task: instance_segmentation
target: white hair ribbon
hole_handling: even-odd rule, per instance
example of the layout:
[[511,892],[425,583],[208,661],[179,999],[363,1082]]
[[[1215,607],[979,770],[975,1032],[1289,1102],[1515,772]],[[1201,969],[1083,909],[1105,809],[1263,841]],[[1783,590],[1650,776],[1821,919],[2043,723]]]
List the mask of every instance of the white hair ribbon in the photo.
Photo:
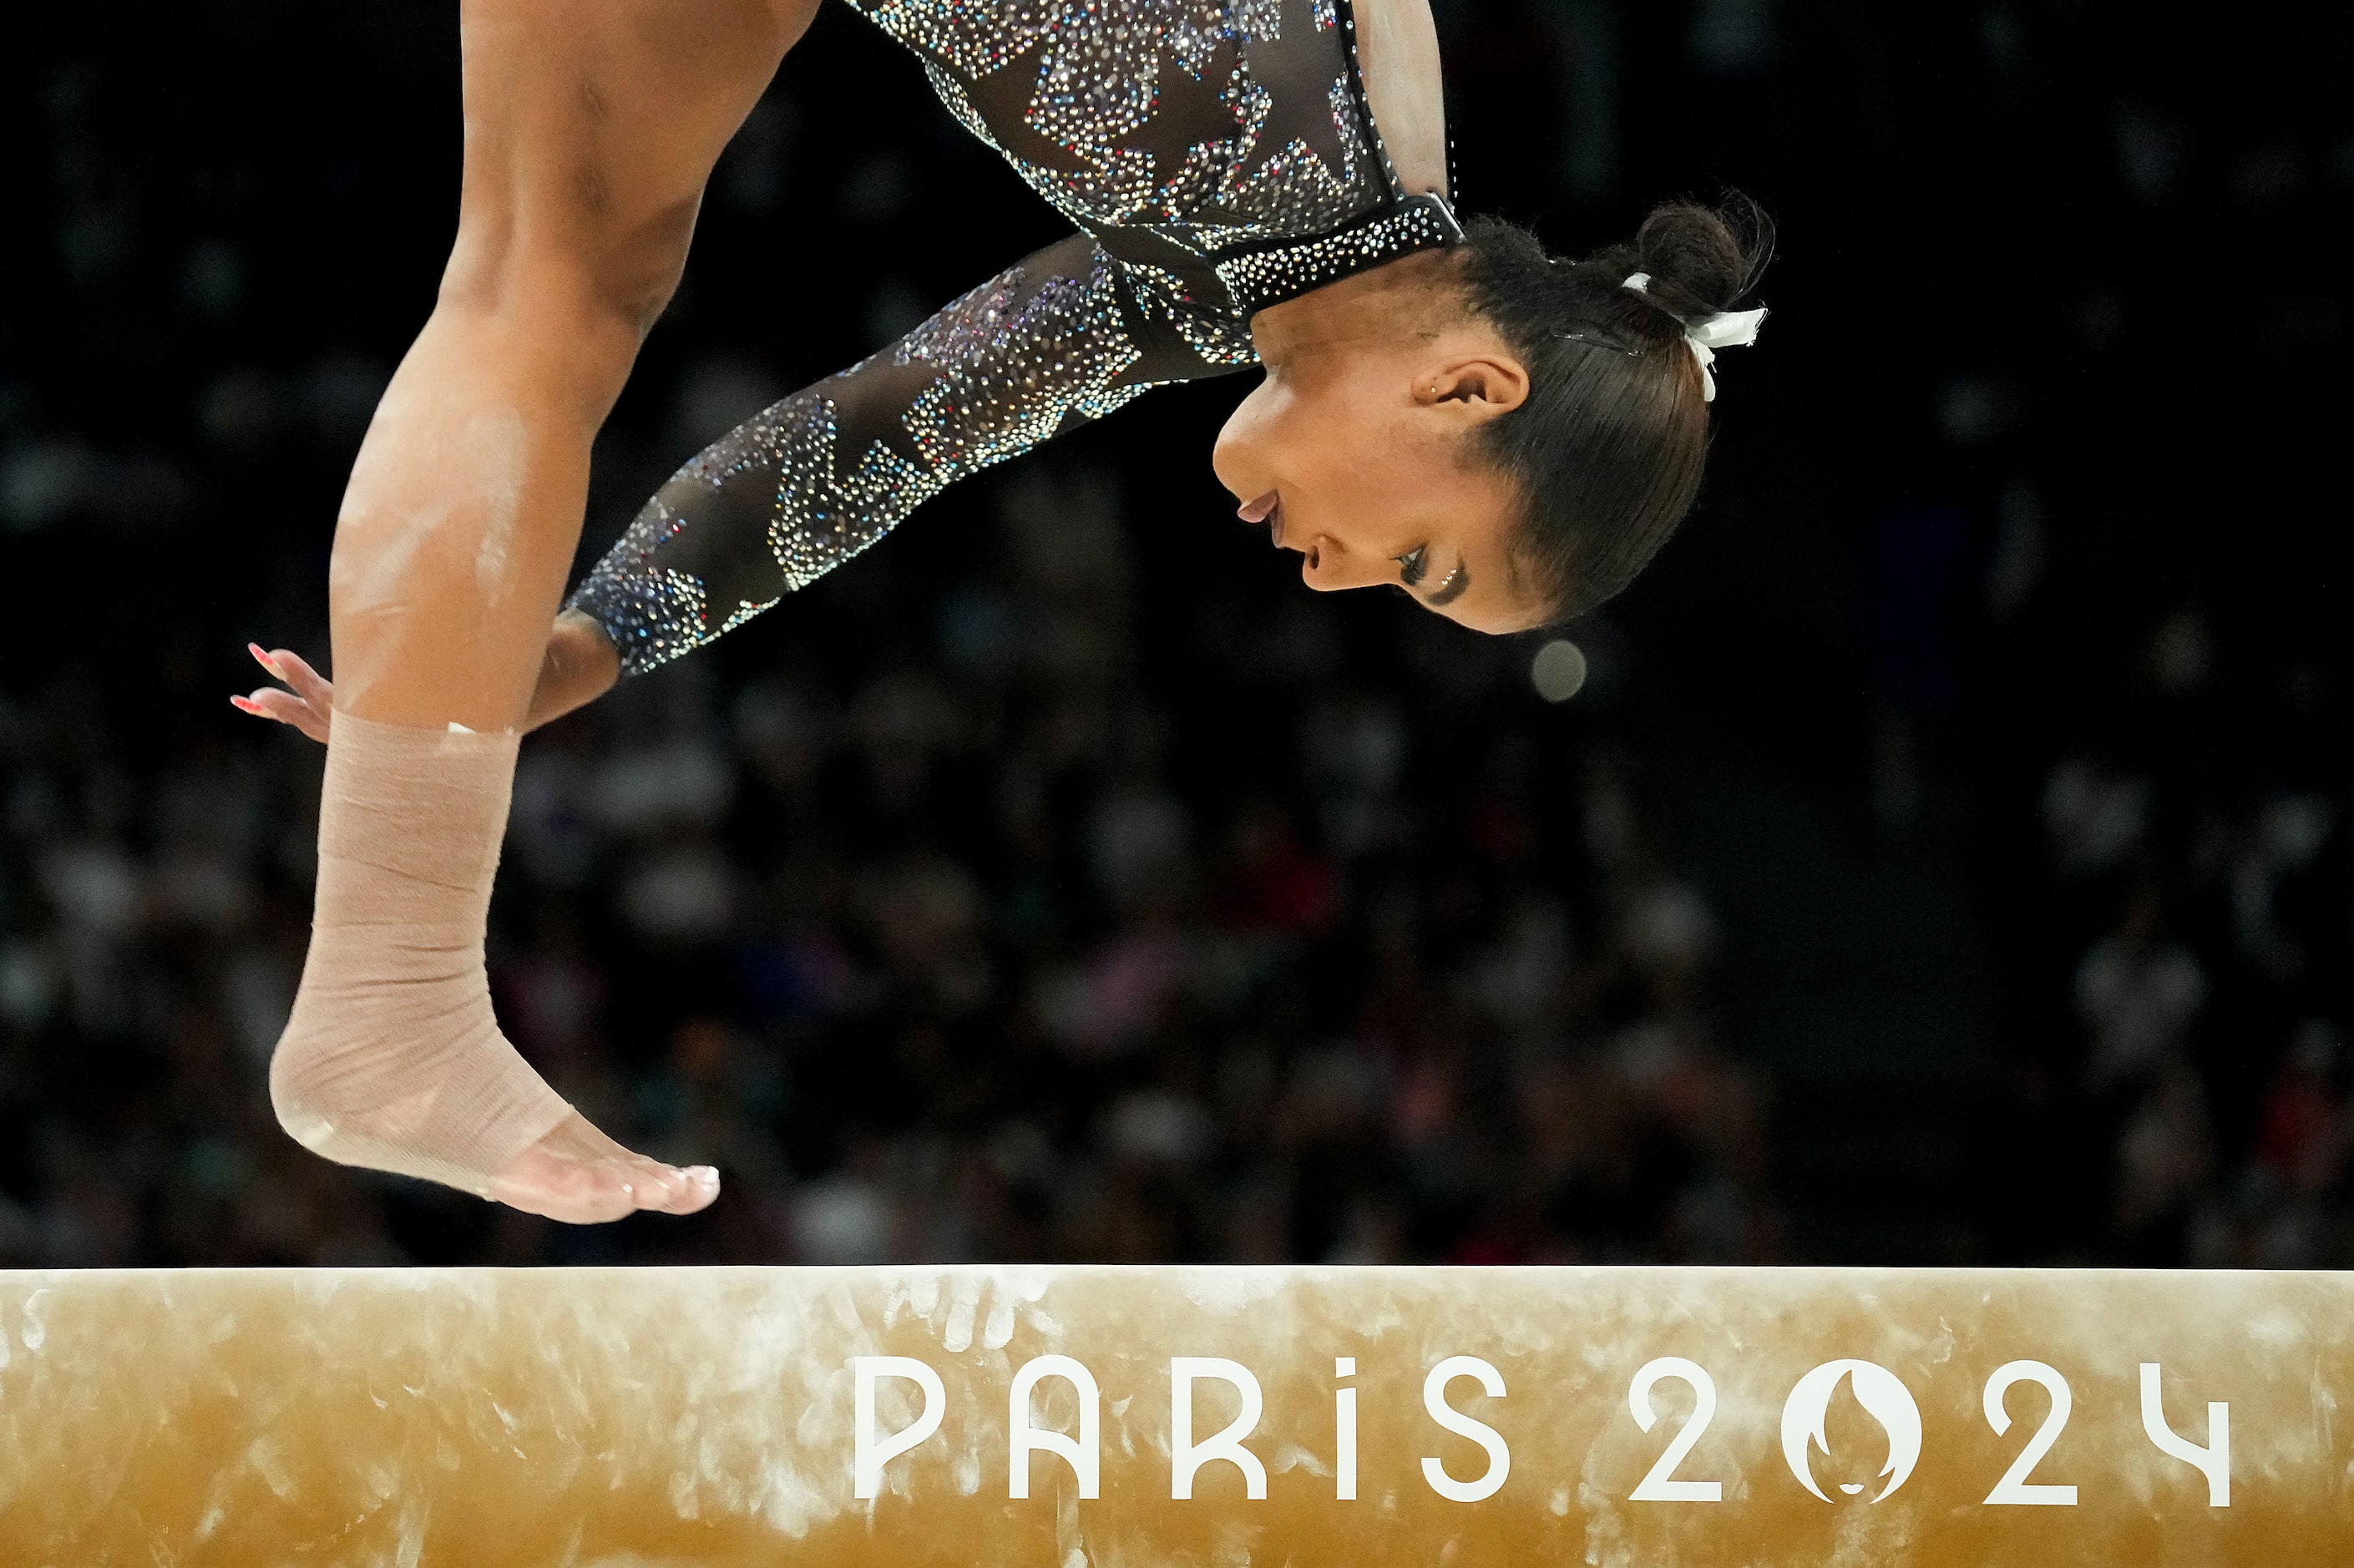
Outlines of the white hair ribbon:
[[[1755,342],[1759,326],[1767,313],[1764,306],[1746,311],[1716,313],[1698,320],[1683,322],[1685,340],[1702,373],[1704,401],[1713,401],[1717,390],[1712,368],[1717,348],[1751,345]],[[1652,278],[1646,272],[1637,272],[1627,278],[1621,287],[1638,293],[1646,293]]]

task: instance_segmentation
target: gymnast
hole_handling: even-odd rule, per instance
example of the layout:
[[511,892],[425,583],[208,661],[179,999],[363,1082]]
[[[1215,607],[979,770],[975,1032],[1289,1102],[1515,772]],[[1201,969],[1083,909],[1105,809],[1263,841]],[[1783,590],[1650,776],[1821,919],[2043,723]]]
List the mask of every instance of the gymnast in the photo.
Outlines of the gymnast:
[[231,700],[327,743],[313,928],[297,1001],[270,1066],[270,1097],[286,1130],[326,1159],[429,1179],[566,1222],[698,1210],[716,1197],[717,1171],[642,1158],[596,1129],[542,1080],[499,1032],[483,973],[483,930],[521,734],[735,628],[867,547],[941,487],[1119,407],[1154,385],[1260,367],[1211,454],[1215,475],[1318,590],[1391,585],[1469,629],[1511,633],[1587,611],[1624,587],[1674,530],[1697,491],[1708,440],[1713,349],[1752,341],[1762,310],[1739,311],[1771,244],[1754,207],[1660,206],[1632,240],[1584,259],[1551,258],[1525,230],[1452,214],[1436,26],[1424,0],[847,0],[918,57],[941,101],[1078,231],[1012,266],[861,364],[786,398],[718,440],[663,486],[567,602],[563,587],[583,521],[590,444],[681,273],[705,179],[818,0],[461,0],[464,147],[459,229],[431,315],[391,380],[361,447],[338,517],[329,575],[333,684],[290,651],[252,652],[284,683]]

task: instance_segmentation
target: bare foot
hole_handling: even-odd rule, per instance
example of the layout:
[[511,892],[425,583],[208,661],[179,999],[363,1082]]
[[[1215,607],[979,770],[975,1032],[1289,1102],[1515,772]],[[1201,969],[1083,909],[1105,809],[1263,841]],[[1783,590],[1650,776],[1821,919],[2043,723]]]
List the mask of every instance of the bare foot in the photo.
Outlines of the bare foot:
[[634,1153],[601,1132],[576,1110],[491,1180],[485,1196],[524,1211],[575,1224],[609,1222],[642,1209],[684,1215],[701,1210],[716,1199],[720,1186],[716,1171],[708,1165],[677,1169]]

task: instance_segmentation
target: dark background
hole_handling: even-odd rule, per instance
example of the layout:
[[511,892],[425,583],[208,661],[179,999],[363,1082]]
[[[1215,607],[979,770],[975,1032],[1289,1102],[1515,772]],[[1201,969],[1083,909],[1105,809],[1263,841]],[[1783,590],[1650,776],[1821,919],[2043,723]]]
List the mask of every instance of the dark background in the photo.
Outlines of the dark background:
[[[1213,482],[1207,445],[1244,380],[1172,389],[928,505],[892,540],[743,631],[528,741],[493,922],[493,980],[509,1032],[568,1096],[624,1140],[723,1166],[728,1188],[706,1215],[574,1231],[312,1159],[275,1129],[261,1079],[303,952],[320,750],[231,711],[249,637],[324,656],[324,560],[341,482],[384,379],[427,311],[453,224],[458,152],[456,19],[446,4],[91,3],[15,17],[0,70],[0,1264],[1079,1259],[2354,1263],[2349,1161],[2348,511],[2340,496],[2354,22],[2341,7],[2246,5],[2168,26],[2149,7],[2067,0],[1869,6],[1855,0],[1440,0],[1463,207],[1521,217],[1571,252],[1624,237],[1654,198],[1745,188],[1783,223],[1762,344],[1725,355],[1711,485],[1682,535],[1624,600],[1571,630],[1593,673],[1563,705],[1532,690],[1533,641],[1463,634],[1389,594],[1310,595]],[[839,6],[818,22],[716,175],[689,275],[600,445],[585,552],[598,551],[667,471],[740,417],[879,344],[1056,230],[1053,217],[930,101],[913,62]]]

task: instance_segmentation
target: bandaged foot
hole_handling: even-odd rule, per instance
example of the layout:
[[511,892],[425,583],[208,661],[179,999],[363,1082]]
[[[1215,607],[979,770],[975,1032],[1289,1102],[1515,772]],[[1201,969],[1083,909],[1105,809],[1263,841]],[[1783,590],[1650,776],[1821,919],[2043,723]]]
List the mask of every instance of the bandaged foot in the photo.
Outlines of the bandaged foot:
[[597,1130],[544,1082],[496,1026],[482,955],[487,911],[509,805],[519,736],[390,726],[334,713],[322,800],[317,893],[310,949],[293,1011],[270,1062],[270,1094],[281,1126],[309,1150],[334,1161],[428,1179],[557,1219],[583,1223],[610,1220],[642,1208],[685,1213],[705,1206],[717,1194],[717,1174],[707,1166],[683,1171],[635,1155]]

